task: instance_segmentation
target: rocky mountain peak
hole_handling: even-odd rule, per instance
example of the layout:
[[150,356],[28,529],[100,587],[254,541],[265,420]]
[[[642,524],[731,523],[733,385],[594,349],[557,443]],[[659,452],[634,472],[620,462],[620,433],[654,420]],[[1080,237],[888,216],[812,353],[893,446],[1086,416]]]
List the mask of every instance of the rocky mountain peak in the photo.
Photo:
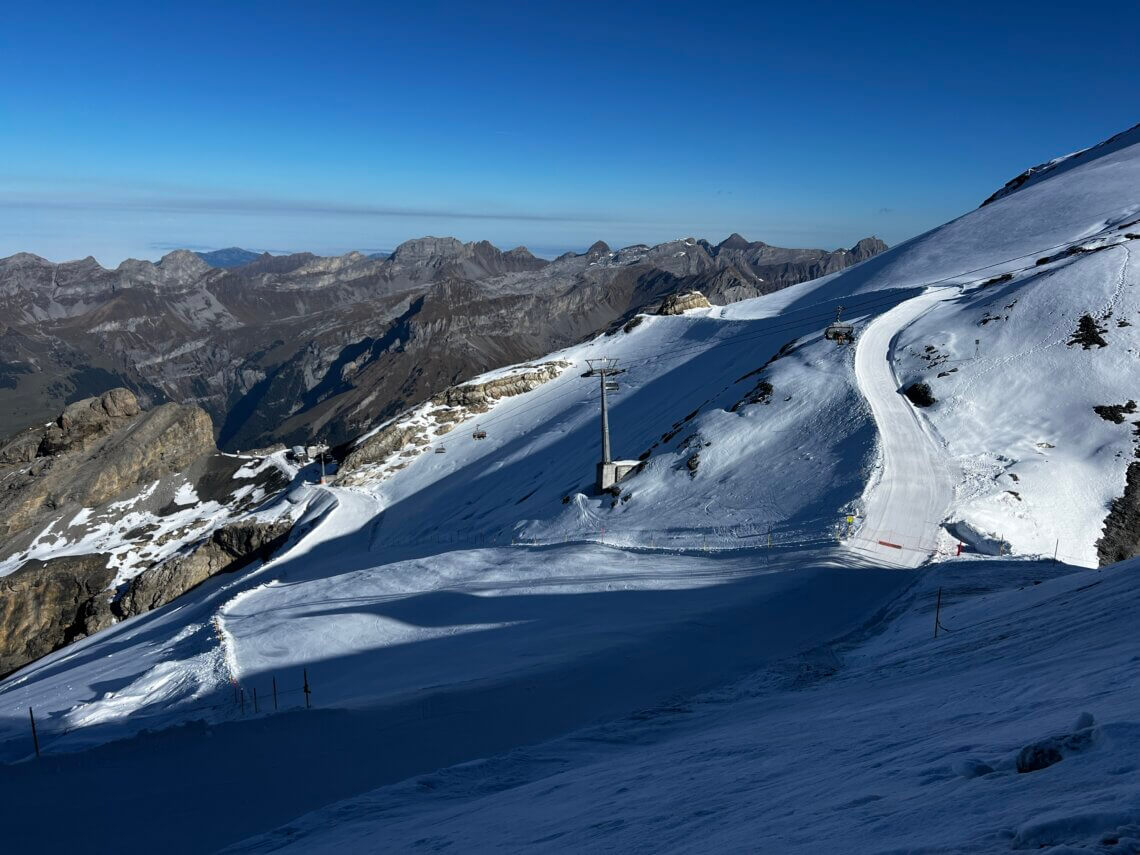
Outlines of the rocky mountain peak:
[[586,255],[596,255],[607,254],[612,251],[609,245],[604,241],[598,240],[588,248]]
[[0,260],[0,269],[6,270],[10,269],[14,270],[29,267],[49,267],[53,264],[46,259],[32,253],[24,252],[19,252]]
[[101,271],[106,270],[93,256],[89,255],[81,259],[65,262],[58,265],[61,268],[67,268],[73,271],[84,271],[88,270],[95,271]]
[[186,278],[203,274],[209,270],[210,266],[195,253],[188,250],[180,249],[171,252],[163,256],[156,266],[165,273],[172,274],[179,278]]
[[885,242],[874,236],[860,239],[849,251],[856,256],[857,260],[861,261],[883,252],[888,248]]
[[392,261],[407,265],[421,264],[433,259],[450,258],[458,258],[464,254],[466,247],[462,242],[453,237],[439,237],[427,236],[406,241],[397,246],[391,257]]
[[737,249],[741,250],[748,249],[751,245],[749,241],[739,234],[734,232],[727,238],[715,246],[718,250],[723,249]]

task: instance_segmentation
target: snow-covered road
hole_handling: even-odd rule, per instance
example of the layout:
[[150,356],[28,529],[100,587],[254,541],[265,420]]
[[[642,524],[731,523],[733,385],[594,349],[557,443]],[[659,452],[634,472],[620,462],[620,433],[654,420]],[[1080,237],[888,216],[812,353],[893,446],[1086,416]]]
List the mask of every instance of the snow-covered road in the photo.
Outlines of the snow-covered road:
[[940,524],[952,497],[952,482],[942,444],[935,436],[932,428],[905,396],[899,394],[899,382],[893,366],[893,350],[897,333],[949,295],[946,289],[932,290],[902,303],[876,318],[859,337],[855,358],[855,372],[858,386],[870,406],[880,437],[880,466],[864,493],[864,519],[857,535],[848,545],[860,555],[897,566],[915,567],[921,564],[936,550]]

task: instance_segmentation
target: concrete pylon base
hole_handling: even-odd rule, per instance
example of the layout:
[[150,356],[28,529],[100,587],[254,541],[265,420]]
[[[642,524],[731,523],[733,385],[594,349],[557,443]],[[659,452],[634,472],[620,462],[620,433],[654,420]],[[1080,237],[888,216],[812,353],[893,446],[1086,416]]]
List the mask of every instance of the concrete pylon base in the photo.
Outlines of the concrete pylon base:
[[641,463],[637,460],[623,460],[597,464],[597,488],[599,492],[604,492],[620,481]]

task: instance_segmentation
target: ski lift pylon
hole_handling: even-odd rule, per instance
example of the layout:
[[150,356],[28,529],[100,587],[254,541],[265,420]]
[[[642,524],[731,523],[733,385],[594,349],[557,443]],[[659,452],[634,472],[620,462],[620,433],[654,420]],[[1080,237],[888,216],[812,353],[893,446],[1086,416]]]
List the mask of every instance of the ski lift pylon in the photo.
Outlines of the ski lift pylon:
[[824,338],[830,340],[835,341],[838,345],[851,342],[854,338],[854,328],[852,324],[841,322],[841,314],[845,307],[841,305],[836,308],[836,317],[835,321],[826,327],[824,333]]

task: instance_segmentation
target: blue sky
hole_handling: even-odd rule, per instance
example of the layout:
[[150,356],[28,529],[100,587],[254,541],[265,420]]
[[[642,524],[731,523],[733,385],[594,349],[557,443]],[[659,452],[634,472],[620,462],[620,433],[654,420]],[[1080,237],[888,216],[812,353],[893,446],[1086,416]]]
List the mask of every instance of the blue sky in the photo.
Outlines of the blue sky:
[[1093,143],[1138,122],[1137,4],[961,3],[509,3],[112,3],[9,4],[0,35],[0,256],[25,249],[56,260],[93,255],[107,265],[129,256],[156,258],[173,246],[338,252],[389,249],[410,236],[448,234],[551,254],[604,239],[615,245],[693,235],[718,240],[733,231],[780,245],[838,247],[873,233],[893,244],[961,214],[1026,166]]

